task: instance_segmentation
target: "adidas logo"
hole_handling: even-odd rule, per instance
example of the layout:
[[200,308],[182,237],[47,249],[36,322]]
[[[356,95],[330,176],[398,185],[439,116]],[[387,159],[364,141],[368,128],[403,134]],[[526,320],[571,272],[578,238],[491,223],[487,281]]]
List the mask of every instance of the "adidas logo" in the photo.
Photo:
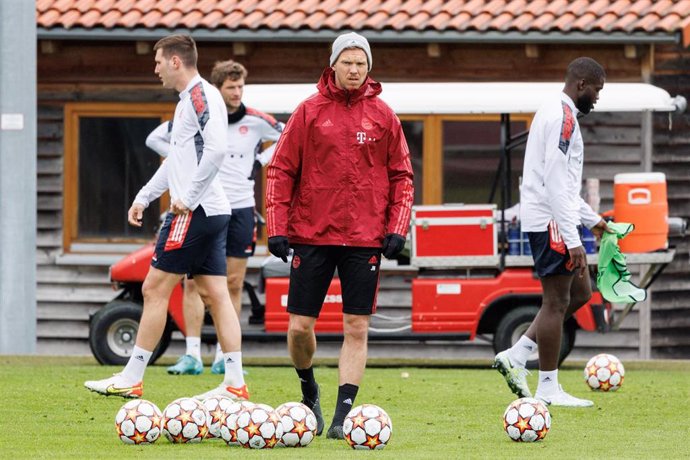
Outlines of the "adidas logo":
[[375,264],[379,261],[378,260],[376,256],[372,256],[369,260],[368,263],[371,264]]
[[133,358],[139,361],[144,362],[144,358],[143,355],[137,355]]
[[549,382],[553,380],[549,378],[551,377],[546,376],[548,377],[546,377],[541,381],[544,382]]
[[334,125],[329,118],[320,126],[325,127],[330,127],[334,126]]
[[228,357],[226,360],[226,363],[234,363],[234,360],[232,358]]
[[353,403],[352,399],[351,398],[347,398],[347,399],[341,402],[344,404],[346,404],[351,406]]

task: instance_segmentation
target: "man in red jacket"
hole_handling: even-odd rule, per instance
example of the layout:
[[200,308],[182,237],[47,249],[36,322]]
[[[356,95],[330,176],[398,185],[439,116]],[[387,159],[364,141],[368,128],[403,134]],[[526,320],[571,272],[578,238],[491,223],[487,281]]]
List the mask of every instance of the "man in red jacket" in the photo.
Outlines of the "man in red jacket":
[[339,361],[339,386],[336,410],[326,437],[342,439],[344,418],[352,407],[364,372],[367,356],[367,338],[370,315],[375,311],[381,255],[391,259],[403,249],[409,225],[413,194],[413,175],[408,148],[398,116],[378,97],[382,86],[368,76],[373,61],[367,39],[355,33],[339,35],[333,44],[329,67],[325,69],[317,86],[318,92],[301,103],[288,121],[268,168],[266,203],[269,252],[287,262],[290,246],[293,250],[287,310],[289,314],[288,349],[300,380],[304,403],[314,410],[318,423],[317,434],[321,434],[324,424],[319,401],[319,387],[313,375],[312,359],[316,349],[314,327],[336,267],[342,287],[344,340]]

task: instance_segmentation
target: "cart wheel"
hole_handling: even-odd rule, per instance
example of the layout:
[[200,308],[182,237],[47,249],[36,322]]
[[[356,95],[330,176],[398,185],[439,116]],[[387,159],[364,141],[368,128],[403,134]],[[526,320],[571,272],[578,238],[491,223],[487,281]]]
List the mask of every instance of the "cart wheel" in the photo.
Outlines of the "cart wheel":
[[[142,311],[142,305],[132,301],[116,299],[107,304],[90,318],[89,337],[90,348],[99,363],[110,365],[125,365],[128,361],[135,343]],[[153,364],[166,350],[171,340],[172,328],[167,324],[162,337],[152,355],[149,364]]]
[[[529,306],[524,306],[513,309],[509,312],[500,320],[495,332],[493,342],[495,354],[511,347],[525,333],[539,311],[539,307]],[[576,329],[567,324],[563,329],[561,344],[561,349],[559,359],[559,365],[568,355],[572,350],[575,340]],[[538,353],[534,353],[528,358],[527,365],[527,369],[538,369]]]

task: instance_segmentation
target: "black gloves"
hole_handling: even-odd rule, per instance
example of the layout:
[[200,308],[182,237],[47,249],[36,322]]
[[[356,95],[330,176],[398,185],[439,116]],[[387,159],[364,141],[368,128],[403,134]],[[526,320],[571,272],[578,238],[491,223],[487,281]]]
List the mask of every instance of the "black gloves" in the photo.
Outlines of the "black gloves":
[[255,160],[253,164],[253,167],[250,176],[247,178],[250,180],[254,180],[259,172],[261,171],[262,167],[262,165],[259,160]]
[[279,258],[283,260],[283,262],[287,263],[287,258],[289,254],[289,243],[287,237],[283,236],[276,236],[268,238],[268,249],[270,253]]
[[404,248],[406,240],[403,236],[393,233],[389,233],[384,237],[382,249],[382,253],[387,259],[391,259],[398,255]]

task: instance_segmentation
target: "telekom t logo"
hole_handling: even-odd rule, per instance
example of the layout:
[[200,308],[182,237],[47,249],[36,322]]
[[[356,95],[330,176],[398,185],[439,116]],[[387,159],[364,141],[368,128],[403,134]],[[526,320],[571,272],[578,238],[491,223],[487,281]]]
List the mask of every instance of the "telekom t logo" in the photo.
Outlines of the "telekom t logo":
[[363,144],[366,138],[366,133],[364,132],[357,132],[356,134],[357,140],[359,144]]

